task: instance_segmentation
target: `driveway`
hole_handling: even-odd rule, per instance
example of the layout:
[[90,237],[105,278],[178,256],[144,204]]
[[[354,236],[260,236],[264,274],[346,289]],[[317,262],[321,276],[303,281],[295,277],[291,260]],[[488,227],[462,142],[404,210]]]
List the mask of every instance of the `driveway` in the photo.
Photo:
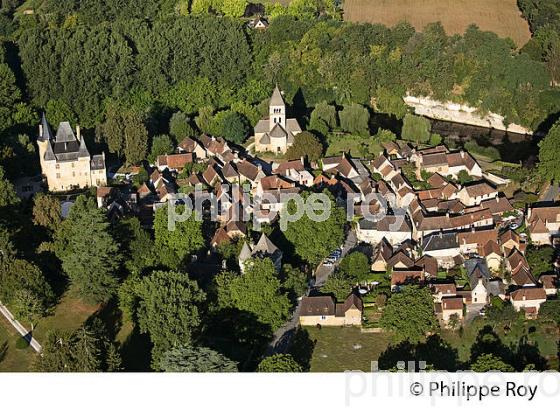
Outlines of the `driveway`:
[[475,319],[477,316],[478,318],[481,309],[487,305],[483,303],[474,303],[467,306],[465,319],[465,323],[469,323]]
[[[325,266],[321,263],[318,267],[315,272],[315,287],[319,287],[323,285],[340,261],[340,258],[336,263],[331,266]],[[357,245],[357,239],[355,231],[351,228],[343,245],[342,254],[342,258],[351,250]]]
[[540,201],[545,202],[554,202],[556,198],[559,194],[559,186],[555,184],[551,184],[541,197]]
[[[273,337],[268,346],[265,353],[266,356],[279,353],[285,353],[289,345],[289,343],[299,323],[299,319],[301,306],[301,301],[299,301],[292,315],[291,319],[278,329],[274,333]],[[321,263],[315,272],[315,281],[307,290],[305,294],[307,297],[312,287],[319,287],[324,284],[328,277],[334,270],[335,266],[326,267]],[[343,245],[342,256],[344,256],[357,245],[357,240],[355,232],[351,229],[349,232]]]

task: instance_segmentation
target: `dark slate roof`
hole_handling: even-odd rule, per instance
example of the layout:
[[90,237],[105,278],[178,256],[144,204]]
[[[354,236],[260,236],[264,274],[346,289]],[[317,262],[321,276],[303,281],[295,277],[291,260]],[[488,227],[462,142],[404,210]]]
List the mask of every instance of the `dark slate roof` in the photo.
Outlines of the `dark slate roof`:
[[447,233],[441,233],[433,234],[424,239],[422,247],[423,251],[431,251],[447,249],[458,248],[459,246],[457,239],[456,233],[452,232]]
[[77,140],[71,127],[69,122],[61,122],[59,125],[56,135],[55,140],[56,143],[63,143],[76,142]]
[[43,112],[41,121],[42,131],[42,135],[39,135],[38,140],[41,141],[52,140],[53,136],[52,131],[49,124],[48,123],[45,113],[44,114]]
[[489,271],[485,260],[481,258],[472,258],[464,261],[464,265],[466,269],[469,279],[469,283],[472,290],[477,284],[479,279],[483,279],[486,287],[487,282],[491,275]]
[[88,150],[85,144],[85,140],[83,136],[82,136],[80,140],[80,144],[78,152],[78,157],[89,157],[90,155]]
[[91,160],[91,169],[94,170],[104,169],[105,168],[105,164],[103,155],[94,155]]

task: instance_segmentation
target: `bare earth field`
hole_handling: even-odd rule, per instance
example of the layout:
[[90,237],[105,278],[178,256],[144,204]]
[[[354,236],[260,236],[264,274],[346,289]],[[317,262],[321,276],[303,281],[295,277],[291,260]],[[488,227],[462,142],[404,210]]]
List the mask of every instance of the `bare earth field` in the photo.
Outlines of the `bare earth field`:
[[510,37],[521,48],[530,38],[530,31],[527,23],[522,17],[515,0],[344,0],[344,19],[348,21],[359,22],[379,23],[389,26],[393,26],[401,21],[406,20],[418,30],[422,30],[428,23],[440,21],[448,34],[462,34],[469,25],[474,23],[482,30],[495,32],[501,37]]

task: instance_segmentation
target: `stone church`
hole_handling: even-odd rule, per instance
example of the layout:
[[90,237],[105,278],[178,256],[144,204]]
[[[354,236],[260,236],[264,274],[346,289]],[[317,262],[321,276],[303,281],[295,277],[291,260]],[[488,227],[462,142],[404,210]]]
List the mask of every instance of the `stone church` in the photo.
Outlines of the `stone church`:
[[105,186],[107,182],[105,159],[105,154],[91,156],[81,135],[79,126],[76,127],[76,135],[68,122],[61,122],[54,137],[44,113],[39,128],[39,135],[37,139],[42,175],[46,178],[49,191],[65,191],[93,186]]
[[294,136],[298,134],[302,131],[297,119],[293,118],[286,118],[286,105],[280,91],[276,85],[269,103],[269,117],[260,120],[254,128],[255,142],[255,152],[286,153],[287,149],[294,143]]

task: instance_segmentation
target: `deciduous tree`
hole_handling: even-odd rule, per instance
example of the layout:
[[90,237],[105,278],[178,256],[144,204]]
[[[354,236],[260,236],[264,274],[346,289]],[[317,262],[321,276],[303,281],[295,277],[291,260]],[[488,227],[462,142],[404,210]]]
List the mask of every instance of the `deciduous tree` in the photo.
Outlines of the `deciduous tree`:
[[311,161],[315,161],[322,157],[323,150],[323,146],[319,140],[311,133],[306,130],[295,136],[295,140],[293,145],[289,147],[286,153],[286,158],[290,160],[300,159],[302,157],[306,157]]
[[302,372],[302,368],[294,359],[290,354],[275,354],[265,358],[259,363],[257,372],[264,372],[268,373],[283,372],[288,372],[293,373],[298,372]]
[[290,303],[287,296],[282,293],[282,286],[276,275],[276,271],[272,262],[269,258],[254,258],[246,262],[245,272],[240,275],[229,273],[222,274],[217,281],[218,302],[221,308],[232,307],[244,311],[253,313],[261,323],[270,325],[274,329],[280,327],[288,317]]
[[154,271],[136,284],[133,289],[134,294],[138,301],[137,305],[136,316],[141,332],[149,334],[151,340],[154,345],[153,357],[154,363],[158,362],[161,354],[174,346],[191,343],[194,334],[201,323],[200,316],[201,303],[206,299],[205,294],[198,286],[196,282],[189,279],[187,274],[174,271]]
[[421,288],[417,286],[405,286],[400,293],[395,293],[389,300],[380,319],[380,325],[384,328],[392,331],[397,339],[413,341],[418,341],[428,332],[432,330],[437,326],[437,322],[433,308],[433,300],[428,288]]
[[[331,252],[342,244],[344,237],[344,233],[345,215],[343,210],[336,205],[332,196],[328,193],[329,200],[327,208],[329,209],[329,216],[326,220],[318,222],[312,220],[306,213],[296,221],[287,223],[287,229],[284,234],[286,238],[294,247],[295,253],[304,260],[314,265],[318,263]],[[295,204],[290,200],[287,209],[288,213],[295,214]],[[305,201],[310,197],[305,193],[302,197]]]

